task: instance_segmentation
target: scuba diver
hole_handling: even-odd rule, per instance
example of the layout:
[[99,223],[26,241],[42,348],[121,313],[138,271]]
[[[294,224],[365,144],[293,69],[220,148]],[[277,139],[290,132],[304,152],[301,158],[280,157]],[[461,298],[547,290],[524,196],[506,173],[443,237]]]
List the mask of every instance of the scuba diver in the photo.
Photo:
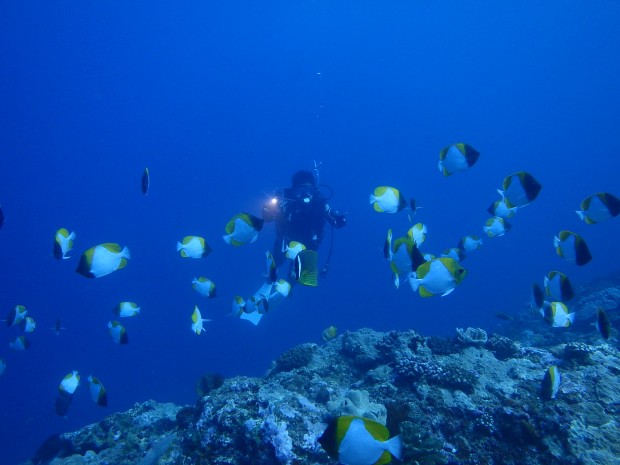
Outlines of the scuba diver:
[[[292,175],[291,187],[279,189],[263,208],[262,217],[267,222],[275,221],[276,236],[272,254],[277,268],[284,262],[287,245],[292,241],[303,244],[307,250],[317,251],[323,238],[327,224],[331,225],[331,240],[327,260],[319,272],[323,278],[327,273],[333,245],[333,229],[342,227],[346,225],[346,215],[333,210],[327,202],[331,198],[332,192],[329,186],[318,183],[318,168],[319,164],[315,161],[314,173],[306,170],[300,170]],[[321,188],[326,188],[330,191],[327,197],[321,192]]]

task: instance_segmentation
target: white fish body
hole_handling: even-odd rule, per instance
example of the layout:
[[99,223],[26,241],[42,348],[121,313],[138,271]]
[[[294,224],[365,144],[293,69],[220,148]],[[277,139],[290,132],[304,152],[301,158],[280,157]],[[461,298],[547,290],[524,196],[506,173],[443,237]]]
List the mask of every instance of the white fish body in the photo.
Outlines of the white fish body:
[[122,268],[123,261],[131,258],[129,250],[126,246],[119,252],[114,252],[103,246],[97,246],[94,251],[90,272],[97,278],[109,274],[121,268]]
[[371,465],[377,462],[386,450],[397,458],[400,457],[401,448],[399,436],[395,436],[386,441],[381,441],[373,437],[371,433],[365,428],[364,419],[357,418],[352,420],[338,448],[339,460],[340,464],[353,465]]
[[207,322],[212,320],[202,318],[201,312],[197,306],[195,306],[194,311],[191,318],[192,320],[192,324],[191,328],[193,332],[195,332],[199,336],[204,329],[203,323]]
[[422,223],[417,223],[408,230],[408,236],[412,238],[416,246],[419,247],[425,240],[427,233],[427,226]]
[[429,293],[434,295],[441,294],[441,296],[445,296],[451,293],[454,289],[457,283],[457,281],[449,269],[445,265],[441,259],[437,258],[430,261],[430,268],[426,275],[419,279],[414,273],[407,278],[414,292],[418,291],[419,287],[421,286]]
[[177,242],[177,251],[179,251],[183,257],[196,258],[201,258],[205,256],[206,252],[206,246],[203,239],[198,236],[189,236],[184,238],[183,242]]
[[256,241],[259,233],[253,226],[249,224],[241,218],[239,217],[234,219],[234,224],[233,231],[229,234],[224,235],[223,238],[226,243],[229,244],[233,243],[238,245],[243,244],[247,244],[252,243]]
[[205,297],[211,297],[215,290],[215,285],[210,279],[203,277],[194,278],[192,282],[192,286],[194,290]]
[[59,254],[61,259],[66,259],[70,258],[67,254],[72,250],[73,244],[74,239],[75,241],[76,236],[75,232],[68,233],[66,229],[62,228],[56,232],[55,239],[58,248]]
[[386,186],[382,186],[375,189],[375,190],[369,197],[369,201],[376,211],[380,212],[393,213],[397,212],[401,203],[400,198],[400,194],[398,190],[394,188]]
[[60,383],[59,390],[68,394],[73,394],[79,385],[80,380],[80,376],[78,375],[78,371],[75,370],[71,373],[66,375]]

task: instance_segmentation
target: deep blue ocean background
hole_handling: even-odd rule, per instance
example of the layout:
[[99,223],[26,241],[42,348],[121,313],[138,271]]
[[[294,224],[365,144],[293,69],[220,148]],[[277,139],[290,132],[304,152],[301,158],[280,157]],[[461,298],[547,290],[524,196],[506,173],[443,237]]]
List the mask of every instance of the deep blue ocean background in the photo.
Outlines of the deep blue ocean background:
[[[0,328],[0,355],[8,364],[0,380],[0,451],[4,465],[28,459],[48,435],[77,429],[146,399],[183,404],[196,402],[195,381],[204,372],[260,377],[281,352],[303,342],[321,343],[320,332],[332,323],[341,332],[367,327],[382,331],[414,329],[424,335],[453,336],[456,327],[474,326],[497,331],[496,311],[516,314],[527,311],[531,285],[553,268],[566,272],[575,285],[618,271],[620,219],[588,226],[574,214],[582,199],[600,190],[620,195],[618,144],[620,104],[620,3],[611,1],[434,2],[306,1],[254,2],[4,2],[0,8],[0,201],[7,220],[0,230],[0,318],[21,303],[38,322],[28,352],[11,352],[8,343],[22,332],[17,328]],[[271,190],[288,184],[293,171],[312,168],[313,160],[321,160],[320,181],[333,187],[332,207],[348,213],[348,227],[335,231],[330,273],[317,288],[296,287],[290,299],[267,315],[258,327],[230,316],[233,296],[252,294],[263,281],[264,255],[274,239],[273,225],[267,223],[256,243],[235,249],[221,240],[227,220],[241,210],[258,215]],[[544,185],[538,199],[511,219],[513,229],[504,237],[489,239],[463,262],[470,275],[450,296],[422,299],[405,284],[397,291],[381,251],[388,227],[403,235],[411,225],[405,212],[392,215],[374,213],[367,197],[379,184],[396,186],[422,206],[414,220],[426,223],[430,232],[422,250],[439,253],[467,234],[479,234],[504,177],[521,169],[530,172]],[[87,279],[74,272],[82,251],[105,241],[128,246],[133,257],[125,269],[99,279]],[[454,142],[468,142],[482,153],[476,166],[445,179],[437,170],[438,151]],[[561,228],[581,233],[588,242],[594,259],[582,268],[556,257],[552,238]],[[121,300],[136,301],[143,309],[138,317],[124,320],[131,341],[125,347],[113,343],[106,329],[114,306]],[[53,413],[58,384],[69,371],[78,369],[83,380],[66,419]],[[214,250],[205,260],[181,259],[174,246],[185,235],[203,235]],[[61,226],[77,233],[72,259],[59,261],[52,257],[53,236]],[[108,389],[109,407],[100,408],[89,399],[87,375],[96,375]],[[208,301],[191,289],[192,278],[202,274],[216,281],[219,296]],[[191,334],[190,317],[195,303],[211,321],[202,335]],[[147,165],[151,172],[151,190],[146,198],[140,191],[140,176]],[[58,337],[50,329],[58,317],[65,328]],[[329,232],[320,251],[323,260],[329,248]]]

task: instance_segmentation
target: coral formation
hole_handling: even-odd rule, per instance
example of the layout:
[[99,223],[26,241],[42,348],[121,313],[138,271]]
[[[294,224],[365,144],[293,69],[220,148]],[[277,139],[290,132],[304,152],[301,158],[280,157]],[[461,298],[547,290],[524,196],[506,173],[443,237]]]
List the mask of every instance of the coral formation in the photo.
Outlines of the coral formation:
[[462,343],[469,345],[483,345],[487,342],[488,338],[486,331],[479,328],[475,328],[469,327],[465,330],[458,328],[456,329],[457,335],[457,339]]
[[[545,338],[525,333],[516,321],[515,334],[520,334],[520,342],[496,333],[489,337],[482,330],[460,330],[457,338],[424,337],[413,331],[381,333],[366,329],[343,334],[322,345],[304,344],[282,354],[263,378],[236,377],[212,383],[210,376],[201,381],[208,389],[193,407],[147,402],[75,432],[50,438],[30,463],[41,463],[45,457],[55,457],[53,465],[108,463],[120,465],[156,463],[163,465],[333,464],[317,441],[330,419],[339,415],[360,415],[387,425],[391,431],[399,430],[403,443],[403,463],[436,464],[593,465],[617,463],[620,447],[617,431],[620,400],[620,358],[617,348],[590,330],[588,334],[548,331]],[[541,380],[550,365],[557,365],[563,377],[556,397],[545,401],[542,397]]]

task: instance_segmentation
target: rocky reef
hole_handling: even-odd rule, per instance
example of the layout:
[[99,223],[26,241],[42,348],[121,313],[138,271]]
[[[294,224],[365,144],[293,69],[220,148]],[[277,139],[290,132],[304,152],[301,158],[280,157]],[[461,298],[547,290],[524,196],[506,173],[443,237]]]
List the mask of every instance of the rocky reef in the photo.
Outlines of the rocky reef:
[[[192,406],[179,406],[148,401],[76,432],[50,437],[28,464],[50,463],[54,465],[83,464],[195,465],[334,464],[317,442],[329,419],[339,415],[360,415],[388,425],[391,431],[401,434],[404,448],[403,463],[428,465],[441,464],[586,464],[617,464],[620,453],[620,360],[616,339],[605,341],[591,328],[578,337],[565,331],[547,331],[547,338],[510,338],[470,328],[458,331],[453,338],[425,337],[413,331],[380,333],[367,329],[345,333],[322,345],[303,344],[282,354],[262,378],[241,377],[201,381],[203,396]],[[546,401],[541,394],[541,381],[551,364],[559,367],[562,378],[557,397]]]

